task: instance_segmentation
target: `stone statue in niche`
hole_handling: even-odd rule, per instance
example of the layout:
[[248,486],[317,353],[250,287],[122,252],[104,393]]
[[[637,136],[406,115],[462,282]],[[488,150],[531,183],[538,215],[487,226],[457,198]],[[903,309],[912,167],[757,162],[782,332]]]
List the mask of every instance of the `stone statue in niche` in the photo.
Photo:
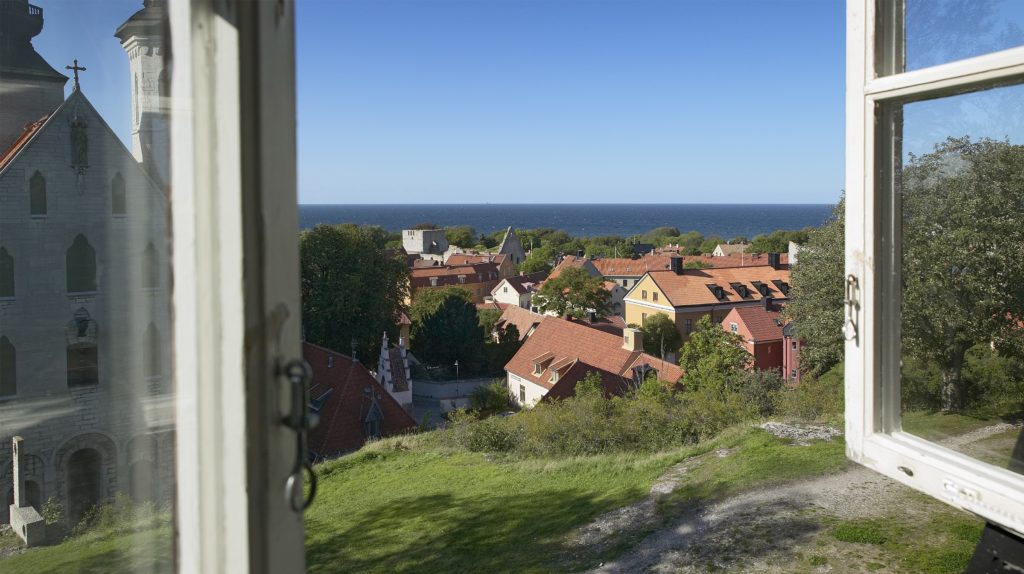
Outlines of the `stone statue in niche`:
[[86,128],[87,124],[85,120],[75,113],[70,123],[71,145],[71,167],[76,169],[79,174],[83,174],[88,164],[88,144]]

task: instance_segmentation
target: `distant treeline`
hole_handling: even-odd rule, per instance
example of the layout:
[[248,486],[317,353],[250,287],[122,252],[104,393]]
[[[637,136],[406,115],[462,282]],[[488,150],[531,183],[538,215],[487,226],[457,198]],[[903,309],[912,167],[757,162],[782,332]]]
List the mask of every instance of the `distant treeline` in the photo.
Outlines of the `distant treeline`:
[[[720,243],[750,243],[748,253],[786,252],[789,242],[804,243],[811,228],[799,230],[780,230],[750,238],[742,236],[726,238],[717,235],[705,236],[697,231],[681,232],[677,227],[659,227],[640,235],[625,237],[616,235],[585,237],[574,237],[563,231],[550,228],[526,229],[516,230],[526,250],[541,248],[552,257],[559,253],[574,254],[581,250],[588,256],[601,257],[629,257],[633,252],[633,245],[639,243],[663,247],[667,245],[680,245],[682,255],[697,255],[711,253]],[[488,234],[479,234],[470,226],[445,227],[447,239],[450,244],[466,249],[486,250],[495,248],[500,244],[505,232],[499,231]],[[391,233],[389,237],[389,247],[401,246],[401,233]],[[438,225],[423,223],[414,227],[418,229],[440,229]]]

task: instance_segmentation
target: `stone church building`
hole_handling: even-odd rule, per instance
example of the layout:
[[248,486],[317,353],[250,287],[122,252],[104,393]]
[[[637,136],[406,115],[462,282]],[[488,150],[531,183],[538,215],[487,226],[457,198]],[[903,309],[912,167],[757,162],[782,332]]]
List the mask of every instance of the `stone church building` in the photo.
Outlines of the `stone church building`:
[[12,436],[23,437],[21,471],[29,503],[38,510],[51,497],[61,502],[72,525],[91,507],[122,492],[136,499],[167,503],[173,496],[174,447],[171,364],[169,209],[167,191],[166,77],[163,73],[160,34],[164,0],[150,0],[115,32],[129,57],[132,80],[132,151],[125,146],[87,99],[88,72],[75,62],[70,96],[64,97],[69,77],[59,73],[36,52],[31,42],[43,29],[43,9],[21,0],[3,0],[0,22],[0,84],[3,88],[0,109],[0,492],[7,500],[0,508],[0,523],[9,522],[8,505],[13,501]]

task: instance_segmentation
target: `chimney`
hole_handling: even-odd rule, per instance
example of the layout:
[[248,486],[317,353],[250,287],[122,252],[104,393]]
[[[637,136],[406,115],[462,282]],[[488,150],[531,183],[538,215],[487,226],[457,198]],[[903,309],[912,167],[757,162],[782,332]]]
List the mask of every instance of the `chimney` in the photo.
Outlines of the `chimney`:
[[765,296],[762,300],[764,311],[773,311],[773,298],[770,296]]
[[626,328],[623,332],[623,349],[632,352],[643,351],[643,333],[640,329],[632,328]]
[[672,272],[678,275],[682,273],[683,267],[683,257],[673,256],[670,259],[670,268]]
[[776,269],[780,268],[780,253],[768,253],[768,263],[772,268]]

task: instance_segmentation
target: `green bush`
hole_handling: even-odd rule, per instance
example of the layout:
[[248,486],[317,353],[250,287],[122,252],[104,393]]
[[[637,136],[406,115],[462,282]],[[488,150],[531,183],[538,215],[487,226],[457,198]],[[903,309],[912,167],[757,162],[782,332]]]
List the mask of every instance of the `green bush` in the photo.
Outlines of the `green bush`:
[[514,406],[510,392],[504,379],[496,379],[489,384],[479,386],[474,390],[470,397],[470,401],[471,409],[480,417],[494,414],[506,411],[513,410]]
[[805,376],[798,385],[793,388],[781,391],[779,399],[779,411],[788,417],[808,421],[814,421],[832,415],[842,414],[844,410],[844,363],[840,363],[819,377]]
[[134,502],[126,495],[122,493],[117,493],[111,502],[95,506],[88,510],[72,531],[72,536],[81,536],[87,534],[91,534],[103,536],[117,535],[156,527],[169,522],[169,518],[166,513],[160,513],[153,502]]

